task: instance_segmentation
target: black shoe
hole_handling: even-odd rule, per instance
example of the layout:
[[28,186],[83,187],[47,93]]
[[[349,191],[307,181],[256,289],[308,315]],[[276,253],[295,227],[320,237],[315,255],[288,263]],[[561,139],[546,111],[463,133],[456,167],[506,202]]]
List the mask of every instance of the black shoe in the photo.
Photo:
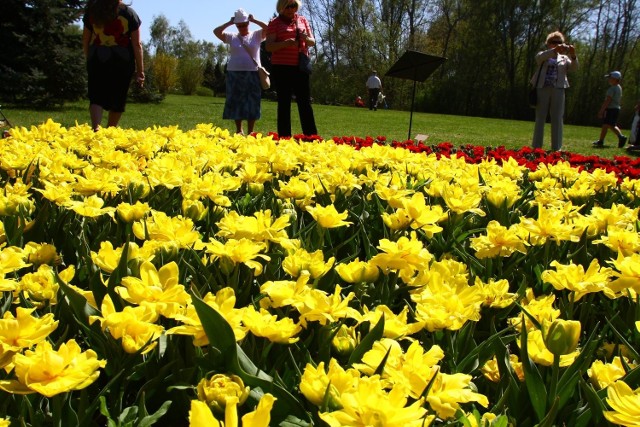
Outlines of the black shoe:
[[640,152],[640,145],[629,145],[626,150],[626,151],[630,152],[634,152],[635,153]]
[[626,143],[628,138],[626,136],[622,135],[621,134],[618,138],[618,148],[623,148]]
[[593,147],[603,147],[604,145],[603,141],[599,140],[595,141],[592,144]]

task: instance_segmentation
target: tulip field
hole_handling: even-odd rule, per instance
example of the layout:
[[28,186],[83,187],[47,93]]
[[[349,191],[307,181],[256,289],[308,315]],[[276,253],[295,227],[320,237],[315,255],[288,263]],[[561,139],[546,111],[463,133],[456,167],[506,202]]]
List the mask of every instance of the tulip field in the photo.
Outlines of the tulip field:
[[640,426],[640,160],[621,156],[610,159],[541,151],[388,141],[383,137],[321,139],[317,136],[237,135],[208,123],[186,130],[171,125],[143,130],[106,128],[94,133],[87,124],[66,128],[50,120],[38,126],[13,128],[0,142],[0,426],[226,426],[390,426]]

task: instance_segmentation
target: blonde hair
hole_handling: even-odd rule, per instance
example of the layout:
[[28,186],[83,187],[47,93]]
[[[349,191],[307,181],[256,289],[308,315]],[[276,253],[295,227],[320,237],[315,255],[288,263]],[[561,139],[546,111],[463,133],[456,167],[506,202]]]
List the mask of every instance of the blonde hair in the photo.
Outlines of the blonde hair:
[[[278,0],[276,6],[276,10],[279,14],[283,12],[287,5],[291,3],[293,1],[291,0]],[[294,0],[297,5],[298,5],[298,9],[300,9],[302,4],[300,0]]]
[[562,40],[562,43],[566,42],[565,41],[564,35],[560,32],[558,30],[547,35],[547,37],[545,41],[545,43],[546,43],[550,42],[548,41],[554,38],[558,38]]

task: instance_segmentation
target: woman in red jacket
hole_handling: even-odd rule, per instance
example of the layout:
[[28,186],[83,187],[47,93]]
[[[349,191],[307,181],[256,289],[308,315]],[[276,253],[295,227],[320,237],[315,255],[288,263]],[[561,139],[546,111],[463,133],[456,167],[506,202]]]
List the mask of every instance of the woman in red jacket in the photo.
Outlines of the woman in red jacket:
[[302,128],[303,135],[318,135],[313,110],[311,105],[310,86],[310,75],[299,67],[299,53],[308,56],[308,47],[316,45],[310,25],[305,17],[297,13],[301,5],[300,0],[277,0],[276,9],[279,15],[270,21],[267,28],[266,49],[272,53],[271,62],[272,66],[271,75],[277,94],[277,129],[279,136],[291,136],[291,98],[295,95]]

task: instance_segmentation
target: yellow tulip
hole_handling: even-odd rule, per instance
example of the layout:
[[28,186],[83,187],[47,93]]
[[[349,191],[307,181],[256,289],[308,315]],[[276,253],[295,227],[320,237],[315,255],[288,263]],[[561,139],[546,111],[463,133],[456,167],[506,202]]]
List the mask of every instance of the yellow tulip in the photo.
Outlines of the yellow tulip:
[[199,400],[192,400],[189,413],[189,427],[200,427],[204,426],[211,427],[221,427],[220,423],[213,415],[210,408],[206,403]]
[[345,282],[350,283],[363,283],[361,282],[371,283],[375,282],[379,276],[379,270],[377,266],[367,261],[360,261],[357,257],[355,260],[347,264],[339,264],[335,266],[335,270]]
[[605,388],[609,386],[626,375],[626,371],[624,366],[622,360],[633,370],[637,365],[626,358],[622,358],[616,355],[610,363],[605,363],[599,360],[594,361],[591,366],[587,371],[589,378],[593,385],[599,389]]
[[355,327],[349,327],[343,323],[335,334],[331,342],[332,348],[337,354],[343,356],[347,356],[351,354],[359,342],[359,337],[357,334]]
[[47,264],[43,264],[38,267],[37,272],[25,274],[20,281],[20,288],[27,294],[29,298],[38,303],[47,301],[52,304],[56,304],[59,286],[55,278],[55,273],[52,267]]
[[177,315],[183,313],[186,306],[191,300],[183,285],[178,283],[179,271],[178,266],[175,262],[171,262],[163,266],[158,270],[151,262],[143,262],[140,267],[140,278],[129,276],[123,278],[121,282],[123,286],[116,287],[116,291],[124,300],[137,305],[144,305],[149,307],[157,313],[168,318],[173,318]]
[[613,411],[604,411],[605,418],[612,423],[624,426],[637,426],[640,422],[640,389],[633,390],[624,381],[618,380],[607,388],[607,396],[606,401]]
[[244,310],[243,321],[253,335],[266,338],[272,342],[284,344],[291,344],[296,342],[300,339],[295,336],[302,330],[301,326],[293,321],[293,319],[286,317],[279,319],[275,315],[271,315],[268,311],[262,308],[258,312],[250,305]]
[[131,223],[135,221],[141,220],[150,210],[150,206],[146,203],[142,203],[138,201],[134,205],[124,202],[120,203],[116,208],[117,216],[123,221],[127,223]]
[[314,207],[309,206],[305,209],[309,212],[314,219],[321,227],[326,229],[331,228],[335,228],[352,225],[352,223],[344,220],[348,217],[348,210],[341,213],[338,212],[333,204],[325,207],[318,205]]
[[[554,355],[547,347],[545,343],[542,331],[536,329],[528,332],[527,337],[528,355],[536,363],[543,366],[552,366],[554,361]],[[560,355],[560,360],[559,367],[566,367],[572,364],[579,354],[578,350],[571,353]]]
[[278,400],[273,395],[266,393],[261,398],[255,411],[248,413],[242,417],[242,427],[269,427],[270,423],[270,413],[276,400]]
[[366,377],[360,379],[348,393],[343,394],[341,398],[342,408],[331,412],[324,412],[319,414],[320,418],[331,427],[352,426],[373,426],[390,427],[395,426],[418,427],[430,424],[435,416],[427,416],[427,411],[423,406],[423,401],[420,399],[408,405],[408,399],[403,386],[394,386],[387,392],[379,378],[375,377]]
[[59,264],[61,260],[57,253],[55,246],[45,243],[46,244],[41,244],[33,242],[28,242],[24,248],[24,253],[27,258],[27,262],[31,263],[37,266],[41,264],[47,264],[53,266]]
[[230,398],[237,398],[237,404],[241,405],[245,402],[249,395],[250,387],[245,387],[241,378],[235,375],[215,374],[210,379],[204,378],[198,383],[197,388],[198,398],[202,401],[206,402],[216,413],[221,414],[225,413],[225,409]]
[[8,380],[0,381],[0,388],[10,393],[25,393],[24,387],[28,388],[30,393],[36,392],[47,397],[70,391],[83,389],[93,383],[99,376],[99,368],[106,366],[106,361],[98,359],[96,353],[92,350],[82,351],[74,339],[60,345],[59,350],[54,350],[48,341],[43,341],[36,346],[34,350],[28,350],[23,354],[16,354],[14,358],[16,381]]
[[50,313],[44,315],[40,317],[35,317],[31,315],[35,310],[35,308],[27,309],[19,306],[16,310],[15,318],[10,311],[5,312],[3,317],[0,321],[0,368],[4,367],[11,361],[11,357],[16,353],[33,346],[45,340],[49,334],[57,328],[59,322],[54,319],[54,315]]
[[282,263],[283,270],[293,277],[296,278],[303,274],[309,274],[311,279],[317,279],[329,272],[335,261],[335,257],[331,257],[325,263],[323,250],[318,250],[312,253],[310,253],[304,249],[298,249],[286,256]]

